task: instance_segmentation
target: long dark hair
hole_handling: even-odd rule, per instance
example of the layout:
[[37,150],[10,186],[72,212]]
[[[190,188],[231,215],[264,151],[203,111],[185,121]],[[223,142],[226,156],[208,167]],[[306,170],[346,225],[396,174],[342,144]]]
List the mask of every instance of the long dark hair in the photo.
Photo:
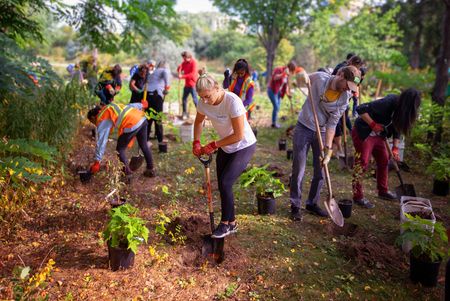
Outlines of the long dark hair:
[[398,99],[398,103],[393,115],[392,122],[394,127],[396,131],[406,136],[409,135],[411,129],[416,120],[418,115],[419,107],[421,104],[421,99],[420,92],[413,88],[408,88],[401,93]]
[[237,60],[233,68],[232,74],[235,74],[237,71],[241,70],[245,70],[246,75],[250,75],[250,67],[246,59],[245,59],[242,58]]

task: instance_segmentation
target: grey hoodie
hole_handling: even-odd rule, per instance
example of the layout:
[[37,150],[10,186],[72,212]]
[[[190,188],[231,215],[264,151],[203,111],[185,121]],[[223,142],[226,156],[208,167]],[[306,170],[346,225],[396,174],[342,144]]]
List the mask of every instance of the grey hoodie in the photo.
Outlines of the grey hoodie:
[[[348,106],[348,100],[352,97],[351,91],[342,92],[337,101],[333,102],[320,101],[321,97],[325,92],[331,79],[335,77],[324,72],[316,72],[309,75],[311,82],[311,88],[313,96],[313,100],[318,117],[319,124],[321,132],[325,132],[325,129],[335,129],[340,118]],[[299,122],[311,130],[316,131],[315,126],[313,113],[308,94],[308,96],[298,116],[298,122]]]

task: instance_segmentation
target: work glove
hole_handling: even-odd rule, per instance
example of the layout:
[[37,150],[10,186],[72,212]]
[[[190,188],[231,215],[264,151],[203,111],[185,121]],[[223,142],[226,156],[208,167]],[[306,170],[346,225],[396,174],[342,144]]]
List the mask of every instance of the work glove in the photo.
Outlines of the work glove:
[[198,157],[202,155],[202,148],[199,140],[194,140],[192,146],[192,151],[194,155]]
[[148,101],[146,100],[142,100],[141,102],[142,106],[142,110],[146,110],[148,107]]
[[138,93],[143,93],[144,90],[142,89],[137,88],[136,91]]
[[373,132],[374,132],[378,135],[380,135],[385,129],[383,125],[375,122],[376,121],[372,121],[369,125]]
[[163,90],[162,94],[163,92],[163,95],[165,95],[169,94],[169,91],[167,90]]
[[201,148],[202,154],[204,154],[208,155],[214,153],[215,149],[216,151],[218,147],[215,141],[211,142],[205,146]]
[[91,165],[90,170],[91,173],[94,174],[98,172],[99,172],[100,168],[100,162],[98,161],[93,161],[95,162]]
[[322,154],[320,159],[321,161],[322,166],[327,165],[329,162],[331,158],[332,154],[332,149],[328,147],[325,146],[323,150],[322,149]]
[[400,161],[399,151],[398,147],[394,146],[392,148],[393,159],[396,161]]

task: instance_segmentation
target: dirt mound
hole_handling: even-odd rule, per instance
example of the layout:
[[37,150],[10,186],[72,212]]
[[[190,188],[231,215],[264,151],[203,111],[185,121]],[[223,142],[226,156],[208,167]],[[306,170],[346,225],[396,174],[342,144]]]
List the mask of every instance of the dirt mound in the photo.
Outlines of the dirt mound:
[[369,237],[369,238],[356,240],[346,239],[339,242],[339,248],[346,258],[355,261],[358,266],[364,266],[390,270],[402,270],[404,267],[404,256],[400,251],[393,246]]

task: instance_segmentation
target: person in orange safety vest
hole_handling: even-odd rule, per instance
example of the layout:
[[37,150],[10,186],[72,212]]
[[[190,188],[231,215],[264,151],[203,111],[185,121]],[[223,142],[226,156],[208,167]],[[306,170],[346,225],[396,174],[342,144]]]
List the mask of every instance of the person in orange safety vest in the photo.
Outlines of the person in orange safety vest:
[[100,162],[104,154],[109,135],[116,127],[118,131],[117,150],[120,161],[124,164],[124,173],[129,176],[132,172],[129,167],[126,155],[126,149],[128,145],[132,145],[133,139],[137,138],[138,144],[144,155],[147,167],[143,176],[151,177],[155,177],[152,155],[147,143],[147,121],[143,111],[148,107],[148,101],[144,100],[140,103],[133,103],[125,106],[113,103],[102,107],[97,106],[88,112],[88,118],[97,128],[98,135],[95,153],[95,160],[89,169],[93,175],[100,170]]

